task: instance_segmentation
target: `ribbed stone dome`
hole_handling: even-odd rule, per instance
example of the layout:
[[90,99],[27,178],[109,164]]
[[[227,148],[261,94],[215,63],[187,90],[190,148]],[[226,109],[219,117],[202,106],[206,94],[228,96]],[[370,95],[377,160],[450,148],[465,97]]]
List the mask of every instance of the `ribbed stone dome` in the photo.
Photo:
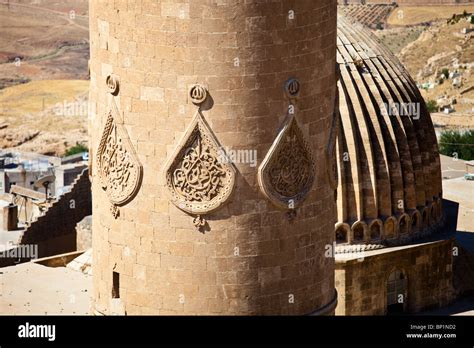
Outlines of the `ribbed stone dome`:
[[338,221],[335,226],[337,250],[347,252],[352,244],[361,244],[370,249],[373,244],[394,245],[406,243],[430,233],[436,229],[442,217],[441,201],[442,193],[440,162],[436,137],[432,121],[423,99],[413,80],[397,58],[369,30],[345,17],[338,17],[337,61],[340,71],[340,79],[338,83],[340,119],[334,125],[337,137],[333,167],[337,174],[337,189]]

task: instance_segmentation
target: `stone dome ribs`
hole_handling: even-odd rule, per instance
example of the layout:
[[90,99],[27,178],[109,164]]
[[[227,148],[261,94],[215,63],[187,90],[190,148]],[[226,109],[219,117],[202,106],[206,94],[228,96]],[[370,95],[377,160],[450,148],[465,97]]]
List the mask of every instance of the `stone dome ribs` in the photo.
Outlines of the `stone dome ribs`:
[[433,232],[442,220],[441,198],[442,194],[440,162],[436,137],[431,117],[414,81],[399,61],[367,28],[343,16],[339,16],[337,32],[337,62],[340,70],[339,91],[340,117],[337,142],[337,172],[339,178],[337,190],[338,221],[335,227],[338,250],[344,250],[354,243],[370,249],[375,245],[395,245],[402,244]]

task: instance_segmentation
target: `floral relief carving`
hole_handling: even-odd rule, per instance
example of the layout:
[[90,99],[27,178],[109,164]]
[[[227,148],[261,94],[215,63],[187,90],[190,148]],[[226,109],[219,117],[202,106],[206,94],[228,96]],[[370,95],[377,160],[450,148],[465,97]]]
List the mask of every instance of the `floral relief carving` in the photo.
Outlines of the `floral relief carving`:
[[98,173],[102,188],[106,193],[112,205],[111,210],[114,216],[117,217],[119,212],[118,207],[127,203],[133,199],[140,187],[142,175],[142,168],[126,130],[120,122],[120,114],[114,101],[112,101],[112,108],[108,113],[102,137],[97,152]]
[[198,216],[194,219],[195,227],[201,227],[206,223],[199,215],[211,212],[218,208],[228,199],[232,192],[235,180],[235,170],[232,164],[222,158],[222,149],[200,112],[197,112],[192,122],[166,167],[166,181],[173,203],[182,210]]
[[311,189],[314,179],[314,166],[311,152],[305,140],[302,132],[294,116],[290,114],[285,125],[278,135],[259,168],[258,178],[261,189],[268,199],[278,206],[284,209],[294,209],[304,200]]

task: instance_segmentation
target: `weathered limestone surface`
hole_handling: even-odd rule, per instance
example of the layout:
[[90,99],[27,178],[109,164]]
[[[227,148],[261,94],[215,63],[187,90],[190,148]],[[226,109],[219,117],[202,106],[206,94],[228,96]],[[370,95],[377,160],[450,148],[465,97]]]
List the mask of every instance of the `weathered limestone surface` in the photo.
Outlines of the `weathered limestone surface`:
[[76,249],[80,251],[83,250],[90,249],[92,246],[92,216],[87,216],[79,222],[76,226]]

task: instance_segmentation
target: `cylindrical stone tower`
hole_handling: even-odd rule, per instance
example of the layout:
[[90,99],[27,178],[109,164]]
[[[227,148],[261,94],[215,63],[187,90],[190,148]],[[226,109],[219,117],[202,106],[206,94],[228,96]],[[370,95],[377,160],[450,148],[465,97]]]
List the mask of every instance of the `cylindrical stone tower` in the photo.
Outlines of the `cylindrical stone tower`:
[[93,201],[94,311],[105,314],[332,314],[335,306],[333,242],[336,218],[331,149],[336,80],[336,2],[332,0],[168,0],[102,1],[90,1],[91,49],[91,86],[90,149]]

